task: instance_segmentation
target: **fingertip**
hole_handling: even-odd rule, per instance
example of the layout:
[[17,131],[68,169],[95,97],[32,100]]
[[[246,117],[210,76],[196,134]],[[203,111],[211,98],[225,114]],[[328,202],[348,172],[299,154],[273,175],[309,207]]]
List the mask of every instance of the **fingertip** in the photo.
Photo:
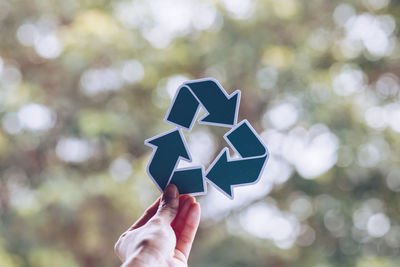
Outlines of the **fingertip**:
[[190,197],[186,198],[182,204],[183,205],[179,207],[179,214],[181,218],[182,218],[186,217],[190,209],[192,203],[194,203],[193,200],[193,198],[189,196]]
[[188,197],[190,195],[186,194],[180,194],[179,199],[183,199]]
[[191,196],[187,194],[183,194],[179,196],[179,204],[181,207],[186,200],[187,199],[191,197]]
[[172,223],[178,211],[179,205],[179,194],[178,190],[176,186],[172,184],[169,184],[165,189],[164,191],[156,214],[170,224]]
[[163,198],[166,199],[174,199],[178,197],[179,196],[179,192],[177,186],[173,184],[169,184],[165,189],[163,193]]
[[196,202],[194,204],[194,208],[196,212],[200,213],[201,212],[201,208],[200,203]]
[[193,202],[190,206],[188,214],[188,219],[191,220],[198,220],[200,219],[201,209],[199,203],[195,202]]
[[[191,196],[187,194],[180,196],[179,203],[179,209],[180,211],[184,209],[185,206],[189,206],[189,208],[191,204],[194,203],[195,199]],[[188,210],[187,208],[186,211]]]

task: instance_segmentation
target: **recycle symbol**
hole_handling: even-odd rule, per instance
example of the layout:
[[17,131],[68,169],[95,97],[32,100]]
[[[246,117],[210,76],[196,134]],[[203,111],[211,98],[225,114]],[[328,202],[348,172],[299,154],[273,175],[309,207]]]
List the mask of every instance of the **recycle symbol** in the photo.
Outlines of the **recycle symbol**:
[[[217,80],[210,78],[186,81],[178,89],[171,105],[164,120],[177,128],[145,140],[145,144],[153,148],[153,152],[146,169],[148,174],[160,191],[164,190],[169,183],[175,184],[181,194],[200,195],[207,193],[206,180],[231,199],[234,199],[233,187],[248,185],[258,182],[269,156],[268,150],[256,132],[246,119],[237,124],[237,118],[240,100],[241,91],[237,90],[229,96]],[[200,106],[206,111],[205,115],[199,119],[199,124],[222,126],[231,128],[223,137],[231,147],[241,158],[232,160],[229,155],[229,149],[225,146],[204,173],[203,166],[176,169],[180,160],[192,161],[182,130],[190,131],[197,117]]]

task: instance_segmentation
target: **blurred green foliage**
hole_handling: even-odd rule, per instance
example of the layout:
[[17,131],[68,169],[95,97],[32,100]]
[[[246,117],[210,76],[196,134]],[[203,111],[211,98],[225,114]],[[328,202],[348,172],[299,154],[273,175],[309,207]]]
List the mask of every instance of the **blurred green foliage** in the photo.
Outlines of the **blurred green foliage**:
[[[340,266],[375,267],[398,266],[400,259],[400,105],[399,101],[400,53],[399,39],[400,3],[394,0],[331,1],[327,0],[288,0],[154,1],[134,0],[0,1],[0,266],[116,266],[120,263],[113,253],[113,243],[159,194],[144,171],[151,151],[142,144],[145,139],[170,129],[163,121],[175,89],[185,80],[211,76],[219,80],[228,92],[243,90],[238,120],[248,119],[268,145],[272,156],[258,185],[235,190],[236,201],[227,200],[209,186],[209,194],[198,198],[203,208],[202,221],[189,262],[191,266]],[[196,126],[188,137],[192,152],[206,166],[225,144],[220,136],[227,130]]]

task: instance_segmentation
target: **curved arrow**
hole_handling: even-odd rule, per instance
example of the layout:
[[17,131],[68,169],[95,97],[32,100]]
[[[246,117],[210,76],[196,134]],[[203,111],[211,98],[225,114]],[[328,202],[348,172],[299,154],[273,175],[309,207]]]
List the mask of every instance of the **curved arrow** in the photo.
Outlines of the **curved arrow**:
[[231,199],[234,197],[232,189],[234,187],[253,184],[259,181],[269,155],[267,148],[265,146],[260,140],[256,132],[252,127],[247,120],[244,120],[223,136],[230,145],[242,158],[240,159],[229,159],[228,154],[228,148],[224,148],[207,170],[206,176],[207,180],[211,183],[224,194]]
[[180,193],[191,193],[192,195],[204,193],[206,188],[204,184],[203,173],[202,167],[194,167],[183,169],[175,170],[180,159],[183,159],[191,162],[192,160],[187,148],[182,132],[178,129],[174,129],[146,140],[145,139],[145,144],[153,148],[154,150],[147,166],[147,172],[161,193],[170,182],[177,186]]
[[240,100],[240,91],[238,90],[230,95],[228,95],[219,82],[211,78],[200,79],[188,81],[179,87],[173,101],[173,103],[167,113],[165,121],[184,128],[188,130],[192,128],[195,119],[200,106],[200,105],[208,112],[199,121],[199,123],[213,125],[231,127],[236,124],[238,111]]

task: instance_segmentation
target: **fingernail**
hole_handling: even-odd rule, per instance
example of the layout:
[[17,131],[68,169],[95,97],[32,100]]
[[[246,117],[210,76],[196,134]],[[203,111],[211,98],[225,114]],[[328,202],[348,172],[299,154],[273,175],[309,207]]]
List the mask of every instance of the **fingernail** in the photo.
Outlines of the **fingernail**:
[[178,191],[175,185],[171,184],[169,184],[166,188],[164,192],[165,196],[170,199],[173,198],[177,198],[178,196]]

